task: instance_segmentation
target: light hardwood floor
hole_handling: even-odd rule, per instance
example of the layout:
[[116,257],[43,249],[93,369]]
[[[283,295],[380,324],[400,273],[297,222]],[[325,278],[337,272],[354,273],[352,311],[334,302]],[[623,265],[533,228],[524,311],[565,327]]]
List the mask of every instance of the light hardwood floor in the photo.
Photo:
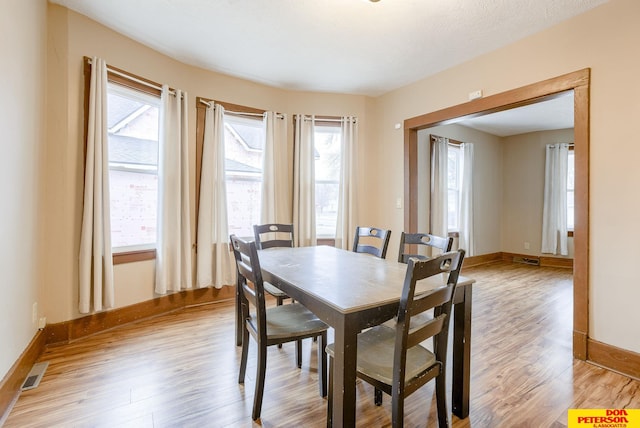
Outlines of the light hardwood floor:
[[[251,345],[245,387],[237,383],[240,349],[234,345],[233,302],[226,302],[200,306],[127,325],[70,344],[48,348],[39,361],[49,361],[49,366],[38,388],[23,392],[5,423],[6,427],[252,427],[325,427],[326,401],[318,395],[316,344],[308,340],[304,341],[302,370],[295,367],[294,344],[269,348],[264,401],[261,420],[254,424],[251,419],[255,369],[255,342]],[[473,292],[472,365],[470,416],[464,421],[452,416],[452,427],[562,427],[567,425],[567,408],[640,408],[640,382],[574,359],[571,352],[572,280],[570,270],[500,263],[463,269],[463,274],[477,279]],[[387,396],[382,407],[373,405],[373,390],[368,384],[358,381],[357,425],[364,427],[390,426],[390,400]],[[437,424],[432,384],[427,385],[406,400],[406,427],[431,427]]]

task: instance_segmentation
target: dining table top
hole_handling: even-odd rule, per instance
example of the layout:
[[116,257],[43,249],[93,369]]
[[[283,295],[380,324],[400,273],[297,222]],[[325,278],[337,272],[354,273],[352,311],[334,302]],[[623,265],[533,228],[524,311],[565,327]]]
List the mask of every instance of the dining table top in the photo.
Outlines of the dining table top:
[[[274,248],[259,251],[259,257],[262,268],[272,272],[276,272],[279,279],[290,284],[304,284],[305,293],[322,302],[340,313],[346,314],[397,302],[401,294],[407,270],[407,264],[378,258],[368,254],[354,252],[327,246],[312,246],[314,247]],[[417,294],[442,285],[446,282],[446,277],[437,275],[418,282],[416,289]],[[458,285],[465,285],[473,281],[460,275]]]

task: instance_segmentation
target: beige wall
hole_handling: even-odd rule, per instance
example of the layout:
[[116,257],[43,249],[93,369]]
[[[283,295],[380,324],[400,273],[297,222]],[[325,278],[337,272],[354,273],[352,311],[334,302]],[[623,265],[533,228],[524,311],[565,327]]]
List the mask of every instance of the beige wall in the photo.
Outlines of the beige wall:
[[[545,166],[545,149],[547,144],[564,143],[573,143],[573,129],[562,130],[529,133],[503,138],[503,146],[504,187],[502,203],[503,220],[502,225],[502,251],[530,255],[541,255],[541,245]],[[573,238],[568,238],[569,257],[573,257]],[[524,247],[524,242],[529,242],[529,250]]]
[[[545,145],[560,142],[573,142],[573,129],[527,133],[504,138],[455,124],[424,129],[418,132],[418,165],[419,177],[418,230],[430,231],[428,207],[429,179],[429,167],[428,137],[432,134],[474,144],[474,199],[475,255],[505,252],[540,256],[544,183],[545,153]],[[573,257],[573,239],[569,238],[569,257]],[[529,242],[530,248],[524,249],[524,242]]]
[[[403,171],[403,133],[393,130],[393,124],[408,118],[466,102],[467,93],[480,88],[488,96],[585,68],[591,68],[590,143],[590,284],[590,317],[589,336],[595,340],[640,353],[640,341],[637,331],[640,320],[640,312],[635,308],[640,300],[638,275],[633,266],[637,263],[640,222],[636,221],[640,200],[635,196],[640,180],[640,169],[637,165],[640,155],[635,124],[640,113],[640,88],[634,83],[640,73],[640,56],[633,54],[635,47],[640,40],[640,27],[635,23],[640,11],[640,3],[635,0],[614,0],[550,29],[383,96],[377,100],[378,148],[368,152],[383,171]],[[370,176],[371,183],[380,187],[381,203],[375,219],[398,231],[403,227],[403,212],[381,208],[392,206],[403,188],[402,174],[392,173]]]
[[[474,206],[474,248],[473,255],[478,255],[494,253],[502,251],[501,242],[503,172],[502,157],[502,138],[463,126],[453,124],[454,125],[438,126],[425,129],[418,132],[419,153],[422,158],[429,156],[427,149],[430,134],[474,144],[473,194]],[[419,200],[419,230],[429,231],[428,222],[429,216],[425,200],[429,190],[426,176],[418,184],[425,190],[419,190],[420,195],[426,197]]]
[[[640,113],[639,88],[633,83],[640,73],[640,56],[633,54],[640,37],[636,19],[640,14],[640,3],[635,0],[615,0],[543,32],[375,99],[358,96],[289,92],[198,69],[174,61],[59,6],[49,5],[45,20],[46,2],[2,1],[0,8],[0,42],[6,86],[0,110],[7,148],[1,162],[3,208],[0,217],[3,238],[0,253],[5,278],[0,285],[0,341],[0,373],[5,373],[24,349],[36,329],[31,320],[31,304],[38,299],[41,313],[52,323],[77,318],[77,259],[82,199],[82,56],[100,56],[112,65],[189,92],[193,106],[196,95],[288,113],[351,114],[361,118],[361,144],[358,189],[361,195],[359,221],[393,229],[397,235],[403,229],[403,209],[395,209],[397,198],[403,197],[403,132],[393,126],[415,116],[466,102],[467,93],[480,88],[487,96],[588,67],[592,68],[590,146],[590,338],[615,346],[640,353],[636,326],[640,324],[638,275],[634,269],[640,226],[636,219],[640,200],[634,196],[640,180],[635,123]],[[153,263],[145,262],[116,268],[116,305],[122,306],[151,298]],[[38,175],[40,154],[44,159],[41,184]],[[46,136],[44,140],[45,118],[39,106],[46,106]],[[392,240],[391,254],[397,250],[397,237]],[[43,84],[45,64],[47,69],[47,91]],[[195,127],[192,123],[190,133],[193,142]],[[47,54],[43,37],[48,36]],[[488,175],[487,182],[497,179]]]
[[[371,99],[361,96],[286,91],[207,71],[175,61],[125,37],[83,16],[59,6],[49,4],[50,101],[49,111],[54,123],[47,145],[51,159],[45,171],[48,183],[46,204],[51,215],[45,219],[45,242],[47,261],[44,273],[46,309],[48,322],[61,322],[80,316],[77,309],[78,293],[77,269],[83,184],[83,87],[82,56],[99,56],[109,64],[160,83],[164,83],[187,92],[192,106],[189,130],[189,141],[195,141],[195,100],[198,96],[290,114],[354,115],[360,117],[363,151],[368,143],[367,118],[371,110]],[[122,307],[153,298],[154,262],[148,261],[115,266],[116,307]],[[196,225],[193,204],[195,197],[195,171],[192,167],[192,225]],[[195,145],[191,147],[191,166],[195,166]],[[361,177],[367,173],[367,165],[361,165]]]
[[45,133],[46,13],[46,1],[32,1],[10,0],[0,2],[0,56],[2,63],[0,70],[3,86],[0,98],[0,121],[2,154],[0,158],[0,197],[2,207],[0,211],[0,270],[2,277],[0,284],[0,378],[1,380],[32,339],[37,329],[37,323],[32,322],[32,305],[38,302],[41,308],[37,316],[42,314],[42,301],[38,301],[41,257],[39,246],[41,239],[38,219],[42,208],[42,197],[39,171]]

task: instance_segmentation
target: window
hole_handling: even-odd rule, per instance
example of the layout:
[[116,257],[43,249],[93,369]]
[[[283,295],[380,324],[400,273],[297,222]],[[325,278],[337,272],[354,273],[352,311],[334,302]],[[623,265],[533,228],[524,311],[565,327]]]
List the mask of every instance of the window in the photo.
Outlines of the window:
[[242,237],[253,237],[253,224],[260,224],[262,183],[263,177],[263,154],[265,142],[265,131],[262,117],[253,118],[226,114],[224,119],[225,123],[225,171],[227,194],[228,223],[229,233]]
[[113,83],[109,83],[107,106],[110,195],[111,223],[111,238],[114,253],[139,249],[155,249],[158,190],[158,151],[160,98]]
[[320,124],[316,123],[314,135],[315,161],[315,196],[316,218],[316,235],[320,238],[335,238],[336,230],[341,160],[341,128],[339,124]]
[[574,186],[575,180],[575,159],[573,147],[570,147],[568,154],[567,181],[567,228],[571,233],[574,229],[574,198],[575,190]]
[[457,144],[449,144],[447,152],[448,156],[447,174],[448,192],[447,200],[448,204],[448,216],[447,223],[449,232],[455,232],[460,230],[460,208],[462,184],[462,173],[463,151],[461,146]]

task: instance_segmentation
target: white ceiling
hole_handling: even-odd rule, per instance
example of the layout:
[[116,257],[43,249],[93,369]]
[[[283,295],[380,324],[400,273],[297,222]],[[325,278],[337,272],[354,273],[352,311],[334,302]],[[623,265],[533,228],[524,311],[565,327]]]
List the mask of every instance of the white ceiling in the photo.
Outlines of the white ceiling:
[[363,0],[48,0],[80,13],[181,62],[284,89],[377,96],[429,76],[540,31],[604,3],[609,0],[382,0],[376,3]]
[[570,91],[557,98],[521,107],[469,119],[464,119],[455,123],[502,137],[512,136],[535,131],[565,129],[574,128],[574,101],[573,92]]

